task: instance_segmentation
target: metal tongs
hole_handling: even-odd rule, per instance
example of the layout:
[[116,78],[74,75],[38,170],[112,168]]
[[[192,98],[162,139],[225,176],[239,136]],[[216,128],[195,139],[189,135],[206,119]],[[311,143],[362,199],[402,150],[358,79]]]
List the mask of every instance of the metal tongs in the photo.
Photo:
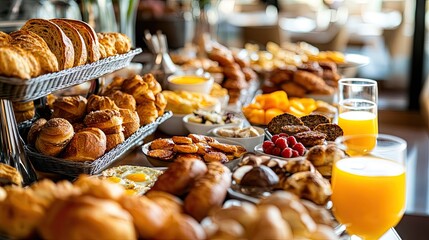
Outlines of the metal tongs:
[[157,31],[156,35],[152,35],[148,30],[144,30],[144,40],[148,48],[154,56],[150,69],[146,72],[150,72],[156,75],[158,81],[160,81],[162,86],[165,87],[167,81],[167,77],[177,72],[178,69],[171,59],[168,53],[168,46],[166,37],[161,31]]

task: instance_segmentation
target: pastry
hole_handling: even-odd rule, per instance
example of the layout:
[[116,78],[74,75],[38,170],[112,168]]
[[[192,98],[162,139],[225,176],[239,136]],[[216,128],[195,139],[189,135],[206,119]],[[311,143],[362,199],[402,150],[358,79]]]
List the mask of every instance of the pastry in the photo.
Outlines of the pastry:
[[30,101],[26,102],[13,102],[12,104],[15,116],[15,118],[18,123],[21,122],[34,118],[35,114],[35,108],[34,103],[33,101]]
[[137,131],[139,129],[140,125],[140,120],[137,112],[127,109],[119,109],[119,111],[123,119],[123,124],[122,122],[124,136],[127,138]]
[[89,113],[93,111],[110,109],[111,110],[119,110],[118,106],[117,106],[113,100],[108,97],[104,96],[100,96],[93,94],[88,99],[87,105],[86,108],[86,112]]
[[154,150],[149,150],[147,153],[148,156],[159,159],[165,161],[172,161],[175,155],[175,153],[173,150],[161,149],[152,149]]
[[306,159],[311,162],[320,173],[326,178],[330,178],[332,174],[332,167],[335,162],[342,159],[347,157],[344,151],[340,149],[334,144],[330,144],[326,145],[318,145],[311,147],[308,151],[306,155]]
[[150,149],[152,150],[156,149],[173,150],[174,144],[173,140],[168,138],[169,139],[163,138],[160,138],[153,140],[150,145]]
[[167,101],[163,94],[160,92],[155,95],[155,105],[158,111],[158,116],[162,116],[166,107],[167,103]]
[[192,138],[183,136],[174,136],[173,135],[172,140],[175,144],[192,144],[193,142]]
[[266,239],[279,239],[277,240],[286,239],[294,239],[291,227],[288,222],[283,218],[280,210],[276,207],[272,205],[263,205],[258,207],[258,221],[255,222],[253,226],[252,232],[254,232],[249,239],[251,240]]
[[0,75],[8,77],[11,77],[23,79],[30,79],[32,76],[32,67],[29,58],[34,58],[34,56],[17,47],[11,46],[2,46],[0,49]]
[[282,133],[286,133],[287,135],[292,136],[298,133],[303,132],[309,131],[312,130],[308,127],[303,125],[286,125],[281,128]]
[[225,163],[229,161],[227,156],[224,153],[220,152],[208,152],[203,155],[203,157],[205,162],[216,162]]
[[3,163],[0,163],[0,187],[4,186],[11,185],[21,186],[23,181],[21,174],[17,171],[17,169],[13,167]]
[[197,153],[198,149],[198,146],[195,144],[177,144],[173,146],[173,151],[177,153]]
[[113,100],[117,107],[122,108],[128,109],[132,111],[135,111],[136,109],[136,102],[133,96],[131,95],[118,90],[116,90],[116,91],[109,95],[109,98]]
[[85,64],[87,61],[87,52],[86,45],[81,35],[74,26],[61,19],[53,19],[49,20],[51,21],[58,25],[63,31],[66,35],[71,41],[73,45],[74,49],[74,62],[73,66],[77,66]]
[[334,90],[332,87],[328,86],[322,78],[309,72],[299,70],[295,72],[293,80],[298,84],[310,91],[327,94],[333,94]]
[[170,214],[166,222],[160,230],[158,234],[153,238],[158,240],[173,239],[182,239],[193,240],[206,239],[206,235],[204,230],[200,224],[191,217],[187,215],[183,214]]
[[230,170],[219,162],[210,162],[207,166],[207,173],[197,179],[195,183],[186,197],[184,201],[184,206],[186,212],[197,220],[200,221],[208,215],[209,211],[215,208],[221,207],[231,183],[231,174]]
[[120,133],[106,134],[107,143],[106,141],[106,151],[109,151],[115,147],[119,144],[120,144],[125,141],[125,137],[123,133],[124,132],[118,132]]
[[106,136],[103,131],[97,128],[84,128],[75,134],[65,149],[62,158],[73,161],[93,161],[102,156],[106,150]]
[[60,70],[67,69],[73,67],[74,61],[74,49],[73,45],[71,41],[65,34],[58,25],[48,20],[40,19],[29,19],[20,30],[26,30],[31,31],[35,33],[44,39],[47,44],[56,57],[58,62],[59,68]]
[[38,229],[42,238],[47,239],[123,239],[132,240],[137,239],[137,235],[134,226],[132,217],[129,212],[123,209],[119,204],[114,201],[87,196],[70,197],[64,200],[60,199],[53,203],[43,220],[43,224],[40,224]]
[[27,143],[31,145],[35,145],[36,140],[39,134],[43,127],[47,122],[47,120],[43,118],[39,118],[32,124],[29,131],[27,135]]
[[65,21],[75,27],[78,32],[80,33],[85,42],[87,51],[88,51],[87,58],[88,56],[88,63],[91,63],[99,60],[100,59],[100,55],[99,44],[97,35],[92,27],[88,24],[82,21],[70,19],[65,19]]
[[105,109],[107,110],[103,110],[93,111],[86,115],[84,119],[84,124],[88,127],[93,127],[101,129],[106,135],[111,134],[120,133],[123,131],[122,122],[123,124],[123,119],[119,111],[115,110]]
[[281,89],[287,93],[288,97],[305,97],[307,91],[305,88],[298,84],[292,81],[287,81],[289,82],[282,83],[280,87],[281,87]]
[[326,136],[325,134],[320,132],[314,131],[307,131],[305,132],[301,132],[294,135],[294,136],[298,142],[300,142],[306,147],[310,147],[312,146],[324,144],[324,143]]
[[303,116],[300,118],[304,125],[308,127],[312,130],[314,130],[316,126],[320,125],[318,124],[330,123],[330,119],[325,116],[320,114],[312,114],[304,116]]
[[66,146],[72,138],[74,134],[73,126],[66,120],[62,118],[52,118],[43,126],[36,140],[35,146],[37,150],[43,154],[50,156],[57,156],[64,150]]
[[2,46],[9,45],[12,40],[12,38],[9,34],[2,31],[0,31],[0,47]]
[[156,80],[153,74],[149,73],[144,75],[143,75],[142,79],[146,84],[147,82],[149,90],[151,90],[155,95],[161,92],[162,90],[160,83]]
[[154,102],[152,101],[145,101],[137,106],[136,110],[139,116],[140,120],[140,126],[143,126],[151,123],[155,121],[158,116],[158,111]]
[[131,48],[131,41],[125,34],[119,33],[97,33],[99,43],[105,48],[106,54],[107,57],[119,54],[127,53]]
[[168,193],[160,191],[151,191],[144,195],[158,205],[164,209],[168,210],[174,214],[184,213],[183,205],[183,201],[179,198],[178,197]]
[[67,120],[71,123],[73,123],[81,121],[85,114],[86,109],[87,105],[87,99],[81,96],[68,96],[66,97],[62,97],[55,100],[53,104],[53,110],[52,117],[54,118],[61,117]]
[[160,176],[158,178],[151,190],[158,191],[163,191],[177,196],[181,196],[188,191],[190,187],[194,184],[196,180],[205,174],[207,170],[206,164],[200,160],[196,158],[181,158],[171,163],[167,170]]
[[58,64],[58,60],[54,54],[49,48],[45,40],[38,35],[30,31],[21,30],[10,33],[12,34],[9,35],[13,38],[11,42],[12,45],[17,46],[32,53],[36,60],[40,65],[40,74],[50,73],[55,72],[59,70]]
[[284,113],[273,118],[268,124],[268,129],[271,134],[278,134],[282,132],[282,127],[286,125],[304,125],[302,121],[297,117],[293,115],[288,113]]

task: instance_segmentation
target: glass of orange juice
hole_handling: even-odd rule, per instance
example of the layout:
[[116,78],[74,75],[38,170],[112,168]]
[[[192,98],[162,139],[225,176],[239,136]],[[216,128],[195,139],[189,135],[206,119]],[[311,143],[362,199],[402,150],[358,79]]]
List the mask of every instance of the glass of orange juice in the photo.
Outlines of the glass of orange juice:
[[[338,124],[344,131],[344,135],[369,134],[378,134],[378,124],[377,109],[378,95],[377,82],[369,79],[355,78],[346,78],[339,81],[338,90],[339,111]],[[359,139],[367,144],[358,144],[369,152],[375,145],[375,139],[370,137]]]
[[331,198],[333,205],[333,213],[337,220],[346,227],[348,233],[366,239],[378,239],[388,230],[399,222],[405,212],[406,190],[405,164],[407,143],[402,139],[394,136],[381,134],[371,136],[376,140],[375,147],[370,151],[361,151],[362,147],[358,143],[366,144],[360,140],[368,135],[352,135],[340,137],[336,140],[336,144],[345,151],[354,153],[352,157],[341,159],[334,163],[332,177],[332,194]]

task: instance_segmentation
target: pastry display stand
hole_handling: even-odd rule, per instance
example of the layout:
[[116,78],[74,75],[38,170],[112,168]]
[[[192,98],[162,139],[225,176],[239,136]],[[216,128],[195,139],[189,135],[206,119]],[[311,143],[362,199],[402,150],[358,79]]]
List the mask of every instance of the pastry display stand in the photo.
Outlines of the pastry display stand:
[[131,61],[133,57],[142,52],[142,49],[135,49],[127,53],[106,58],[93,63],[71,68],[54,73],[47,74],[27,80],[12,78],[0,77],[0,162],[5,163],[14,167],[21,173],[25,186],[37,180],[37,175],[31,163],[28,159],[25,152],[23,143],[20,137],[12,106],[12,102],[25,102],[41,98],[55,91],[67,88],[87,81],[93,79],[97,79],[104,75],[127,66]]

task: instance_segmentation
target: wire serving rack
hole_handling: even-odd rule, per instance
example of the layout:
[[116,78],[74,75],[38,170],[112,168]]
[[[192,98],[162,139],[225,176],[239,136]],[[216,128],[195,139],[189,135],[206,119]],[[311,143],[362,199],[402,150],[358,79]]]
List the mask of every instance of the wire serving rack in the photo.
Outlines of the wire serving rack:
[[95,79],[109,73],[127,66],[131,61],[133,57],[142,52],[140,48],[129,51],[128,53],[117,55],[100,60],[96,62],[79,66],[53,73],[47,74],[27,80],[4,77],[0,76],[0,99],[5,99],[13,101],[28,101],[43,97],[54,91],[62,89],[82,83],[92,79]]

